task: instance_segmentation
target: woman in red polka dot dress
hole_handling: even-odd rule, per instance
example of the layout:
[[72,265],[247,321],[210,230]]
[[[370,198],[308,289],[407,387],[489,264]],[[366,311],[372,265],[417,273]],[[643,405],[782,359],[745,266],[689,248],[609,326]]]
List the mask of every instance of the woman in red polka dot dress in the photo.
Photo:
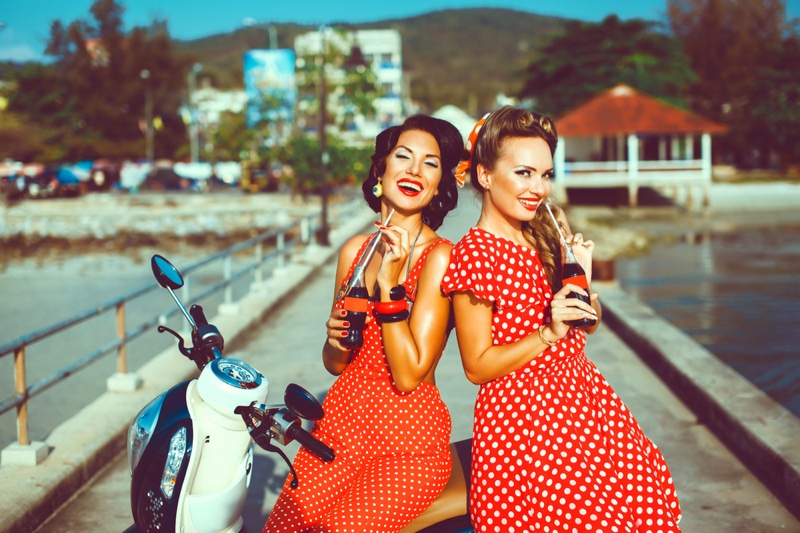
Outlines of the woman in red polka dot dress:
[[[341,291],[353,275],[354,266],[369,244],[371,235],[357,235],[344,245],[339,255],[334,306],[326,325],[328,338],[323,348],[323,361],[328,371],[339,376],[324,400],[325,417],[316,424],[314,435],[334,449],[337,459],[327,465],[301,448],[294,461],[300,485],[294,490],[286,483],[263,531],[268,532],[364,532],[385,533],[399,531],[433,502],[449,480],[451,462],[449,447],[451,420],[434,382],[434,371],[446,343],[451,301],[440,291],[441,279],[448,265],[452,244],[435,233],[445,215],[457,205],[457,187],[453,171],[463,152],[463,140],[457,129],[446,121],[418,115],[378,135],[368,179],[362,186],[368,205],[384,219],[394,210],[389,226],[377,224],[383,241],[366,269],[366,284],[372,296],[366,305],[369,315],[362,346],[349,351],[340,341],[347,335],[348,315],[342,306]],[[414,302],[409,318],[408,302]]]
[[[469,507],[472,523],[477,532],[677,532],[680,510],[673,483],[664,458],[584,352],[587,331],[569,326],[567,322],[586,317],[601,318],[597,294],[591,294],[591,305],[567,296],[572,291],[589,294],[574,284],[561,285],[562,251],[556,230],[545,208],[538,209],[550,193],[557,134],[549,118],[506,106],[491,113],[476,135],[470,163],[472,185],[482,192],[482,210],[478,223],[456,245],[441,287],[452,297],[458,341],[467,378],[480,386],[475,409]],[[564,230],[590,280],[593,243],[571,233],[559,211]]]

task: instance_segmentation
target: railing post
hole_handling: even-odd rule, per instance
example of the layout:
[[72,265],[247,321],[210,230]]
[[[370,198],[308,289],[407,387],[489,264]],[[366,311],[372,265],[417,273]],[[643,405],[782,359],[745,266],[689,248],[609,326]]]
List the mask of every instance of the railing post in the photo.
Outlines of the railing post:
[[223,261],[223,277],[225,282],[224,299],[224,304],[231,304],[233,299],[232,296],[232,288],[231,279],[232,275],[231,260],[231,255],[226,255]]
[[123,300],[116,305],[117,336],[120,341],[117,351],[117,372],[107,379],[107,390],[115,392],[133,392],[139,389],[143,383],[141,379],[137,374],[128,374],[127,364],[126,345],[127,347],[126,312],[125,301]]
[[20,446],[26,446],[30,444],[28,429],[27,404],[28,398],[26,378],[25,351],[25,346],[23,345],[15,350],[14,355],[15,392],[23,399],[17,407],[17,440]]
[[234,315],[240,313],[240,304],[237,302],[233,302],[232,283],[232,272],[231,255],[227,254],[223,260],[223,277],[225,282],[224,287],[224,296],[223,301],[218,308],[220,314],[229,315]]
[[285,237],[285,234],[282,230],[277,236],[277,241],[276,245],[278,254],[277,255],[277,268],[281,268],[285,266],[286,262]]
[[256,266],[254,274],[254,282],[257,286],[263,282],[263,241],[259,241],[255,246],[255,258]]
[[5,465],[16,465],[35,466],[45,459],[50,451],[45,442],[31,442],[29,437],[28,426],[27,405],[28,399],[25,358],[25,344],[14,349],[15,393],[23,399],[17,406],[17,442],[9,445],[0,452],[0,464]]
[[120,344],[117,350],[117,372],[121,374],[127,373],[126,345],[125,306],[125,302],[122,301],[117,304],[116,309],[117,332],[117,336],[120,341]]
[[307,216],[301,219],[301,242],[304,244],[308,244],[310,237],[310,220]]

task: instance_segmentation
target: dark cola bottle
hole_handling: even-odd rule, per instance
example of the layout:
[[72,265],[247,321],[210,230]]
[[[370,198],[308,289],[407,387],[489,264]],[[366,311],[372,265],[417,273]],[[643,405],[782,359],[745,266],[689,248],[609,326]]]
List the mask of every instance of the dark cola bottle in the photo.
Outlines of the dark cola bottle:
[[[367,249],[362,255],[354,268],[353,273],[344,295],[343,307],[347,312],[345,320],[349,322],[348,335],[340,341],[343,346],[351,350],[358,348],[363,344],[363,331],[369,309],[369,295],[366,284],[366,270],[381,239],[381,232],[376,232],[372,237]],[[386,224],[391,217],[391,213],[386,222]]]
[[350,286],[344,297],[343,307],[347,312],[345,320],[349,322],[348,335],[340,341],[341,345],[348,349],[352,350],[360,347],[363,343],[363,332],[367,315],[369,294],[366,285],[364,275],[365,269],[357,269],[354,272]]
[[[569,283],[576,285],[584,289],[589,293],[589,287],[586,275],[583,268],[576,259],[571,247],[565,244],[565,261],[563,266],[562,279],[562,285]],[[584,318],[565,322],[573,327],[580,328],[590,327],[596,325],[596,319],[592,318]],[[574,292],[570,292],[567,298],[576,298],[586,303],[591,305],[590,297]]]

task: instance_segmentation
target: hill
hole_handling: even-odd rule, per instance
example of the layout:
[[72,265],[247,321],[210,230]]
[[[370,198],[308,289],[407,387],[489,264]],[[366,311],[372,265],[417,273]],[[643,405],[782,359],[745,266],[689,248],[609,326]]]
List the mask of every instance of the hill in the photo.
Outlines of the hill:
[[[402,35],[404,68],[414,100],[429,112],[449,103],[457,105],[475,115],[492,106],[497,93],[516,95],[522,84],[521,74],[545,41],[562,30],[563,18],[544,16],[507,9],[477,8],[437,11],[409,18],[383,20],[361,24],[335,23],[330,27],[350,29],[396,29]],[[252,48],[269,48],[269,34],[266,24],[242,28],[229,34],[219,34],[189,41],[177,41],[177,51],[190,55],[203,64],[203,69],[216,87],[242,87],[242,54]],[[319,28],[294,24],[274,24],[279,48],[292,48],[296,35]]]

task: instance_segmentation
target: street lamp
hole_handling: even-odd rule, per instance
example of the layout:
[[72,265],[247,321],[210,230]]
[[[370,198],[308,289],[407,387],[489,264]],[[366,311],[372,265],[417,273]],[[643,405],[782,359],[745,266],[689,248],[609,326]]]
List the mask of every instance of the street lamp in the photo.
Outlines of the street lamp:
[[145,128],[146,150],[146,160],[151,163],[154,159],[154,138],[153,115],[153,104],[152,85],[150,81],[150,71],[147,69],[142,69],[139,73],[145,87]]
[[327,137],[325,128],[327,119],[327,93],[325,73],[326,61],[326,53],[327,45],[326,40],[327,26],[321,26],[319,30],[321,37],[321,52],[319,58],[319,109],[318,134],[320,146],[320,180],[321,204],[321,225],[317,233],[317,240],[318,244],[329,247],[328,199],[329,193],[327,179],[327,167],[329,160],[329,155],[327,151]]
[[188,77],[188,103],[190,119],[189,124],[190,150],[190,158],[191,162],[197,162],[199,158],[198,156],[199,152],[198,129],[195,105],[193,99],[196,88],[196,83],[197,75],[202,69],[202,63],[195,63],[189,72]]

